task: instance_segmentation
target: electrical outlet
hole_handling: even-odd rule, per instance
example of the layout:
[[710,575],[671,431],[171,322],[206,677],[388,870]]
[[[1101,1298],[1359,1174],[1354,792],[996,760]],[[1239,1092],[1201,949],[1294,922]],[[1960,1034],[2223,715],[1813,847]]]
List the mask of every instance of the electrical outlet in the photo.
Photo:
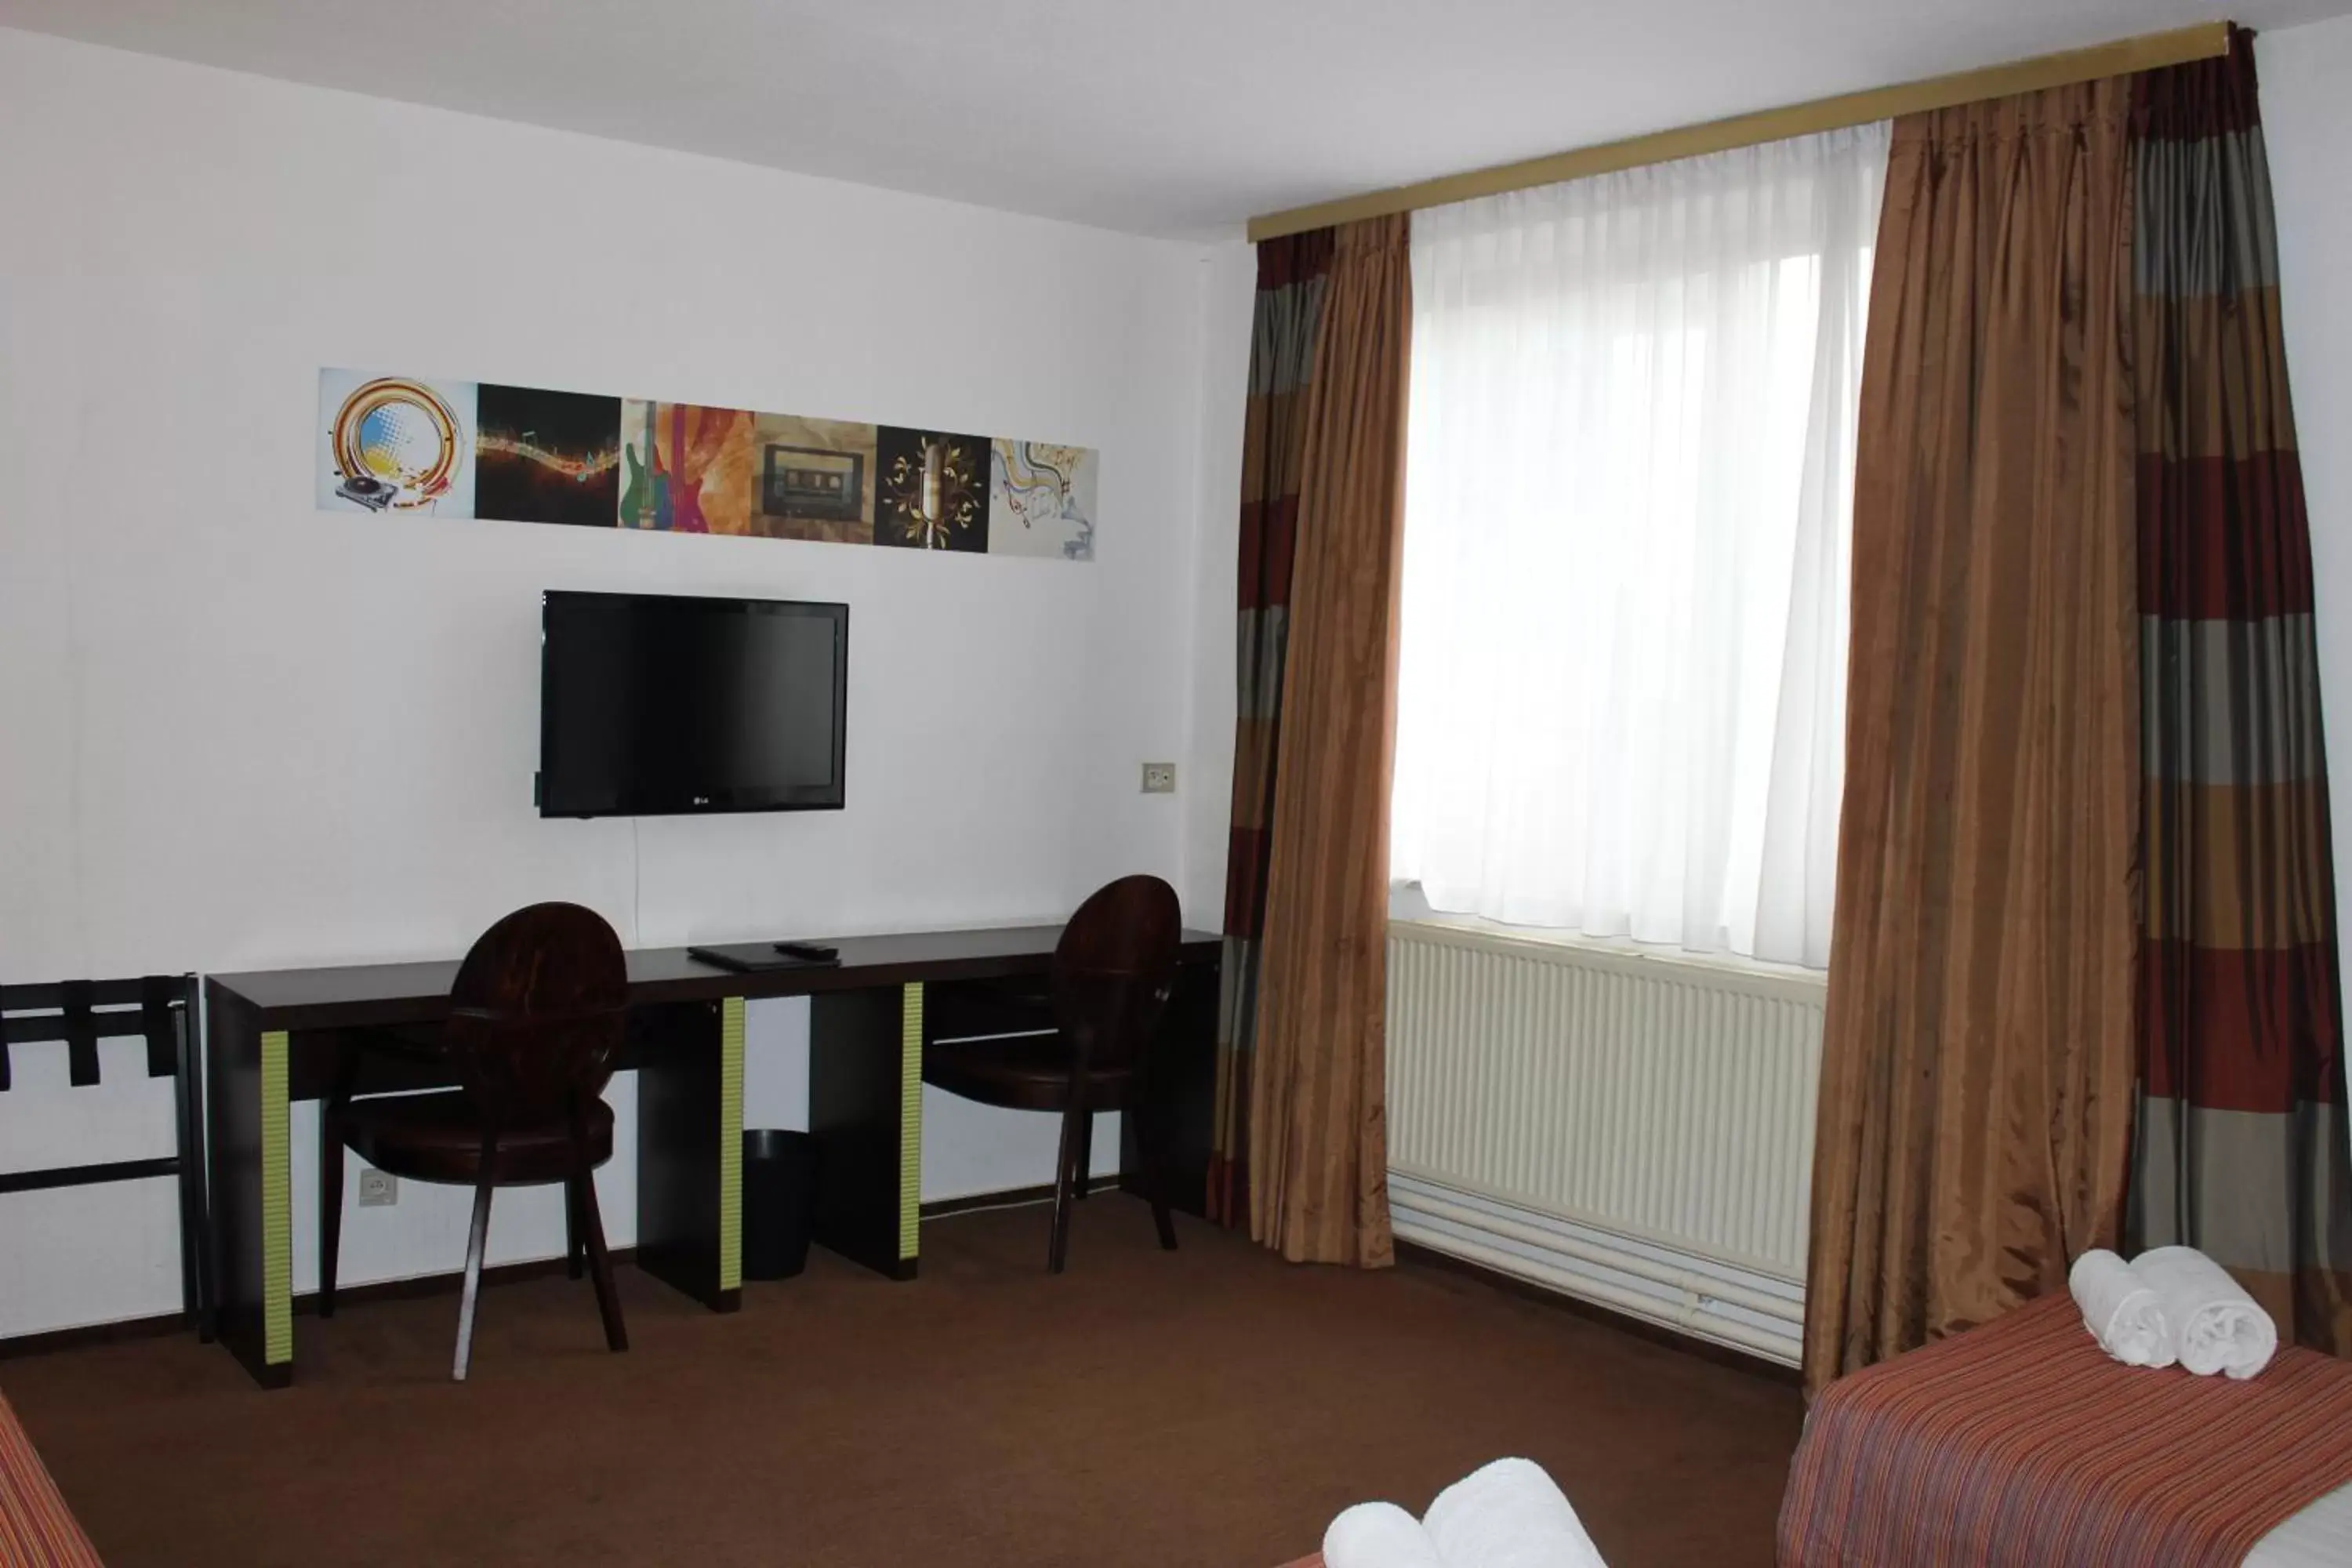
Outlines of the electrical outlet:
[[1175,792],[1175,764],[1171,763],[1144,763],[1141,771],[1141,792],[1148,794],[1171,794]]
[[362,1169],[358,1175],[359,1206],[389,1206],[398,1203],[397,1178],[391,1173],[373,1169]]

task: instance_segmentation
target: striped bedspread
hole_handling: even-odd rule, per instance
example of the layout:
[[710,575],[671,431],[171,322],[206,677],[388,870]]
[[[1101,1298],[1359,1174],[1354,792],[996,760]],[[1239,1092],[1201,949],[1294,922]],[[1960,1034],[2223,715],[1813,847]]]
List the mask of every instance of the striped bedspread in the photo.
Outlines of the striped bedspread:
[[68,1510],[7,1403],[0,1395],[0,1563],[16,1568],[101,1568],[100,1560]]
[[2071,1298],[2063,1293],[2032,1302],[1999,1321],[1839,1380],[1818,1397],[1793,1462],[1778,1529],[1781,1568],[1868,1564],[1946,1565],[2212,1568],[2239,1563],[2260,1538],[2326,1493],[2352,1480],[2352,1363],[2284,1348],[2263,1374],[2246,1382],[2125,1367],[2106,1358],[2084,1330]]

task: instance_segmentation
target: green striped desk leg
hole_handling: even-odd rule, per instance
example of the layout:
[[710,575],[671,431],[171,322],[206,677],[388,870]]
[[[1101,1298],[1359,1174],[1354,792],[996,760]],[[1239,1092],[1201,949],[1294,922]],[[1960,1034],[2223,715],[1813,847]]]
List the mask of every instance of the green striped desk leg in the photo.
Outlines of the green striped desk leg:
[[215,1338],[261,1387],[284,1387],[292,1380],[293,1360],[289,1099],[290,1040],[287,1031],[266,1029],[261,1014],[242,997],[208,982],[204,1142],[215,1278]]
[[282,1367],[289,1376],[293,1361],[290,1134],[289,1096],[289,1032],[265,1031],[260,1037],[259,1109],[261,1139],[264,1362],[272,1371]]
[[729,996],[721,1004],[719,1155],[719,1163],[718,1285],[721,1292],[739,1291],[741,1286],[742,1136],[746,999]]
[[898,1256],[901,1277],[911,1277],[916,1269],[919,1250],[919,1224],[922,1141],[922,1062],[924,1034],[924,985],[919,981],[904,986],[901,1012],[899,1129],[898,1133]]
[[746,1000],[732,995],[717,1001],[641,1010],[639,1022],[646,1033],[638,1065],[638,1221],[636,1259],[639,1268],[719,1312],[740,1308],[741,1275],[741,1135]]
[[921,1158],[921,1082],[925,990],[919,983],[822,992],[811,996],[809,1129],[816,1140],[820,1178],[815,1197],[814,1240],[833,1252],[896,1279],[915,1278],[918,1259]]

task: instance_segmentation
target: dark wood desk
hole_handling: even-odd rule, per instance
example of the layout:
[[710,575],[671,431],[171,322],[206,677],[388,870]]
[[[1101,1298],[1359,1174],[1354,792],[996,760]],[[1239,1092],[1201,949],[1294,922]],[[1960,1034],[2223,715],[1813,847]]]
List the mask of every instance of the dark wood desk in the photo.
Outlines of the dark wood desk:
[[[1045,973],[1060,926],[839,938],[840,964],[737,973],[701,963],[678,947],[629,952],[630,1027],[620,1067],[638,1071],[638,1266],[719,1311],[740,1306],[742,1098],[745,1005],[755,998],[810,996],[810,1123],[821,1147],[816,1241],[896,1279],[913,1279],[919,1256],[922,1047],[982,1013],[976,992],[987,983]],[[207,978],[209,1180],[218,1270],[218,1338],[265,1387],[289,1384],[294,1366],[289,1103],[323,1095],[356,1030],[434,1022],[446,1016],[455,961],[216,974]],[[1213,1032],[1219,938],[1185,932],[1185,977],[1169,1023],[1180,1129],[1204,1115]],[[445,1083],[392,1058],[362,1054],[361,1091]]]

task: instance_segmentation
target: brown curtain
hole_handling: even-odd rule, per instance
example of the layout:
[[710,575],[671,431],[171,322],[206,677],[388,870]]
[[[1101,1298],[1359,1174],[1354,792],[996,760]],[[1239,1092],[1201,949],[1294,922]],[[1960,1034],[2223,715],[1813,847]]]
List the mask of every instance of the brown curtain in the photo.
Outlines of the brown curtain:
[[2282,336],[2274,225],[2250,34],[2235,30],[2229,55],[2136,78],[2137,426],[2140,607],[2144,617],[2146,898],[2140,1016],[2142,1102],[2131,1177],[2135,1244],[2189,1243],[2221,1261],[2272,1314],[2284,1336],[2339,1354],[2352,1354],[2352,1160],[2347,1160],[2328,795],[2321,724],[2310,542]]
[[1874,279],[1858,433],[1847,758],[1817,1133],[1805,1352],[1808,1386],[1998,1314],[2063,1282],[2070,1256],[2117,1238],[2133,1100],[2138,721],[2129,334],[2132,195],[2126,79],[2112,79],[1909,117],[1896,124]]
[[1411,301],[1407,218],[1396,216],[1338,227],[1310,380],[1299,483],[1287,657],[1281,715],[1250,1101],[1251,1234],[1293,1260],[1380,1266],[1393,1261],[1387,1196],[1384,1079],[1386,868],[1392,745]]
[[1230,1227],[1248,1222],[1250,1094],[1256,1019],[1258,966],[1269,866],[1300,473],[1318,333],[1335,236],[1327,226],[1259,244],[1244,446],[1237,573],[1236,723],[1229,831],[1213,1131],[1206,1200],[1207,1216]]

